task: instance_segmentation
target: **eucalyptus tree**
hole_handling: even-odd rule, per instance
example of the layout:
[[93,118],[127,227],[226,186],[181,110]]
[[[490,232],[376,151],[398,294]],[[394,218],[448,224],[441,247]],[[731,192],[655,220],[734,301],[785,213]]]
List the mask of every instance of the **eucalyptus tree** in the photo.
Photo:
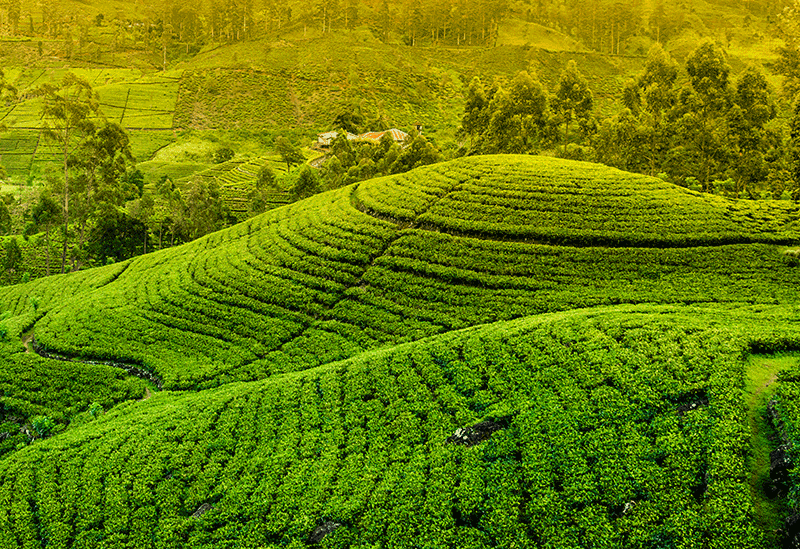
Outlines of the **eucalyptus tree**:
[[63,240],[61,264],[61,273],[65,272],[66,268],[70,212],[70,197],[74,186],[71,180],[69,161],[71,154],[84,138],[94,133],[97,121],[101,116],[98,96],[92,89],[88,81],[71,73],[67,73],[58,87],[47,83],[41,88],[44,94],[44,102],[41,112],[43,120],[43,135],[60,149],[63,166],[63,186],[61,200],[63,220]]
[[553,110],[565,126],[564,153],[566,154],[569,141],[570,128],[573,121],[586,122],[591,116],[593,105],[593,95],[585,79],[578,69],[575,61],[570,60],[561,75],[558,88],[552,103]]

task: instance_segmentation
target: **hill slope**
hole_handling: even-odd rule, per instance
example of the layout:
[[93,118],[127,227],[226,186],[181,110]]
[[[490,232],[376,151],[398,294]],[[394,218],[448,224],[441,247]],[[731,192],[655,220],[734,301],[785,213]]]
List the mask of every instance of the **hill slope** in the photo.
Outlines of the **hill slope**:
[[[1,431],[38,413],[72,424],[45,441],[0,434],[0,547],[300,547],[313,542],[325,547],[772,547],[776,525],[765,518],[754,483],[770,448],[752,445],[745,422],[755,413],[743,396],[751,353],[800,349],[796,290],[800,273],[785,244],[798,242],[797,207],[791,203],[734,201],[688,191],[654,179],[590,164],[524,156],[473,157],[364,182],[284,206],[198,241],[119,264],[0,289]],[[56,361],[25,352],[21,339],[32,333],[39,351],[148,370],[168,389],[148,399],[101,410],[147,394],[142,381],[104,365]],[[786,381],[782,410],[797,409],[797,387]],[[47,372],[58,377],[62,385],[32,388]],[[19,383],[26,367],[35,373],[30,384]]]
[[800,337],[793,313],[780,308],[639,306],[560,313],[481,327],[363,355],[347,361],[251,383],[236,383],[198,393],[160,393],[147,402],[123,405],[95,422],[23,449],[0,464],[0,543],[5,547],[65,546],[164,547],[299,547],[322,536],[321,547],[637,547],[668,546],[766,548],[755,522],[746,480],[742,353],[777,336],[797,347]]
[[[619,303],[717,302],[794,303],[800,274],[779,245],[797,240],[798,207],[788,202],[733,201],[690,192],[655,179],[588,164],[522,156],[467,158],[333,191],[278,209],[192,243],[129,261],[112,281],[54,304],[34,327],[37,345],[56,354],[135,363],[159,375],[169,389],[213,385],[233,380],[251,380],[351,356],[365,349],[416,339],[480,323],[552,311]],[[28,306],[18,296],[38,293],[36,283],[0,290],[0,303],[15,303],[13,314],[23,314]]]

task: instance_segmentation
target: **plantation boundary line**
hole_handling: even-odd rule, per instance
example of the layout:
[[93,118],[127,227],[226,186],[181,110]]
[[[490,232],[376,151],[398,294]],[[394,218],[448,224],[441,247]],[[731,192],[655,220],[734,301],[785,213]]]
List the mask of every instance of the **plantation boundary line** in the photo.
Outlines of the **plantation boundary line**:
[[122,108],[122,111],[119,119],[120,123],[121,126],[126,112],[129,101],[131,89],[132,88],[128,87],[127,92],[125,103]]
[[[360,276],[349,285],[343,288],[338,297],[327,309],[326,313],[332,311],[341,303],[351,299],[346,293],[351,289],[359,287],[364,284],[364,276],[380,257],[384,256],[388,250],[397,240],[403,236],[402,231],[403,225],[409,225],[409,222],[405,223],[397,222],[398,228],[394,236],[385,243],[372,258],[371,262],[365,267]],[[410,222],[410,226],[413,227],[416,220],[443,199],[456,191],[465,182],[458,180],[453,183],[449,189],[440,196],[435,198],[428,204],[416,215],[415,220]],[[296,335],[281,345],[278,350],[283,351],[287,345],[298,338],[303,336],[311,329],[317,326],[320,321],[335,320],[341,320],[328,317],[324,312],[320,319],[313,321]],[[356,203],[355,193],[359,186],[358,183],[351,188],[349,196],[349,202],[352,206],[357,208]],[[387,310],[374,304],[374,308]]]
[[41,141],[41,137],[42,133],[40,130],[37,134],[37,141],[32,154],[31,155],[31,160],[29,165],[28,172],[30,174],[32,170],[33,166],[38,150]]
[[[0,119],[1,120],[5,120],[16,108],[19,104],[18,102],[15,102],[11,107]],[[13,128],[16,129],[16,128],[17,127]]]

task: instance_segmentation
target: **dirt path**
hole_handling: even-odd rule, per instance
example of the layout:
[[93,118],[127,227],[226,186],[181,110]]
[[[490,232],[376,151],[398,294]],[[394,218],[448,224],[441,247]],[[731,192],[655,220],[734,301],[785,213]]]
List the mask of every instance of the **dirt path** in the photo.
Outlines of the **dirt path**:
[[145,389],[145,392],[142,398],[139,399],[139,401],[145,401],[149,399],[152,395],[150,390],[147,386]]
[[22,342],[23,345],[26,353],[32,353],[30,344],[32,340],[33,336],[33,331],[31,331],[26,334],[23,335]]

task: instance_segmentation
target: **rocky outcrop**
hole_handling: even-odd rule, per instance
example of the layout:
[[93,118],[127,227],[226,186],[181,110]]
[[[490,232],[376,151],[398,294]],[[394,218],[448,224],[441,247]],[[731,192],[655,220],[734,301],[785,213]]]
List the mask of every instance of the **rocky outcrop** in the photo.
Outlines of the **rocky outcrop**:
[[308,546],[320,543],[326,536],[342,526],[342,524],[332,521],[326,521],[315,528],[311,533],[307,541]]
[[446,444],[457,444],[464,445],[468,447],[473,446],[489,438],[491,434],[503,428],[502,424],[491,420],[486,420],[469,427],[459,428],[449,437],[445,441]]

